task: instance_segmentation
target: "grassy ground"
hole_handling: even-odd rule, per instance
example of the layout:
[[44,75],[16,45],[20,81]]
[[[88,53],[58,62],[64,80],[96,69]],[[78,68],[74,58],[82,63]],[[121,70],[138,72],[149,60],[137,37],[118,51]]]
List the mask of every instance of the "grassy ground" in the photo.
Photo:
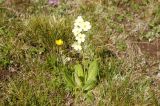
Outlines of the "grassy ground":
[[[154,51],[148,51],[149,55],[145,55],[141,48],[138,44],[142,42],[146,42],[149,44],[156,41],[160,36],[160,2],[155,0],[72,0],[62,0],[58,6],[52,6],[48,5],[47,0],[38,0],[40,1],[22,2],[2,3],[0,6],[0,105],[5,106],[21,106],[26,105],[31,106],[74,105],[87,106],[85,105],[106,106],[160,106],[160,79],[157,78],[159,59],[158,54],[159,47]],[[84,65],[88,66],[89,62],[93,60],[94,57],[98,60],[99,70],[98,80],[95,87],[88,92],[75,88],[70,88],[67,84],[64,77],[64,70],[70,74],[74,73],[73,68],[77,61],[78,61]],[[88,20],[92,24],[92,29],[88,32],[91,51],[87,51],[87,60],[84,62],[79,54],[72,50],[71,46],[74,41],[72,30],[74,21],[79,15],[83,16],[85,20]],[[62,39],[65,43],[60,47],[55,44],[55,39]],[[64,57],[69,57],[72,59],[68,62],[64,62]],[[152,55],[153,52],[157,53]]]

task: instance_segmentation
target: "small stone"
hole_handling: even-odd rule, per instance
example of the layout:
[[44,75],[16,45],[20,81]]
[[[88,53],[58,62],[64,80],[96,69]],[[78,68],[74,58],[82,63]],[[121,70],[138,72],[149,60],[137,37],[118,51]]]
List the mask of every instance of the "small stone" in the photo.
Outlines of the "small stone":
[[160,71],[157,75],[157,79],[158,77],[160,80]]
[[58,5],[59,0],[50,0],[47,2],[51,5]]

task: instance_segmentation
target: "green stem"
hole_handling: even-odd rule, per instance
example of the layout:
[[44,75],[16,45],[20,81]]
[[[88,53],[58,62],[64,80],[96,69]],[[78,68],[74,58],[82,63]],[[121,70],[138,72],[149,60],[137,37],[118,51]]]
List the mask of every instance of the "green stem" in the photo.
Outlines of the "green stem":
[[[87,78],[87,73],[86,75],[87,71],[86,73],[86,67],[84,63],[83,65],[84,77],[84,82],[86,82]],[[85,62],[85,57],[84,50],[83,49],[82,54],[83,58],[82,56],[82,62]]]

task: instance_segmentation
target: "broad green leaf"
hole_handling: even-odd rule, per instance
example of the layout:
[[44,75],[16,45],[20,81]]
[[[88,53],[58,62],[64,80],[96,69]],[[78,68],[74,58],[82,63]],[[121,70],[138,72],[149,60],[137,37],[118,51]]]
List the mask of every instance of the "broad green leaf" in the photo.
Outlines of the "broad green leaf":
[[73,81],[71,76],[65,71],[64,72],[64,77],[67,84],[69,86],[73,88],[75,87],[74,81]]
[[0,3],[2,3],[6,0],[0,0]]
[[91,80],[89,81],[84,85],[83,90],[86,91],[93,89],[96,85],[96,80]]
[[96,81],[98,74],[98,64],[96,60],[95,60],[92,62],[91,63],[88,70],[88,75],[87,82],[90,81]]
[[86,97],[87,101],[92,103],[94,100],[95,99],[93,94],[92,91],[88,91],[90,92],[87,92]]
[[77,86],[80,87],[82,86],[82,82],[80,78],[78,76],[76,72],[75,75],[75,81]]
[[77,77],[81,77],[84,78],[84,74],[83,70],[82,65],[79,64],[75,65],[74,69],[75,67],[75,73],[79,76]]

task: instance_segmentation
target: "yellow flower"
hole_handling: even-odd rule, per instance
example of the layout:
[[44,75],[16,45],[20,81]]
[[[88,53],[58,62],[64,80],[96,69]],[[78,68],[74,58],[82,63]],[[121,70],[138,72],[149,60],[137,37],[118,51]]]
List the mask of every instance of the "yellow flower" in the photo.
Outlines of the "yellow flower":
[[60,46],[63,45],[63,40],[61,39],[59,39],[55,41],[56,45]]

